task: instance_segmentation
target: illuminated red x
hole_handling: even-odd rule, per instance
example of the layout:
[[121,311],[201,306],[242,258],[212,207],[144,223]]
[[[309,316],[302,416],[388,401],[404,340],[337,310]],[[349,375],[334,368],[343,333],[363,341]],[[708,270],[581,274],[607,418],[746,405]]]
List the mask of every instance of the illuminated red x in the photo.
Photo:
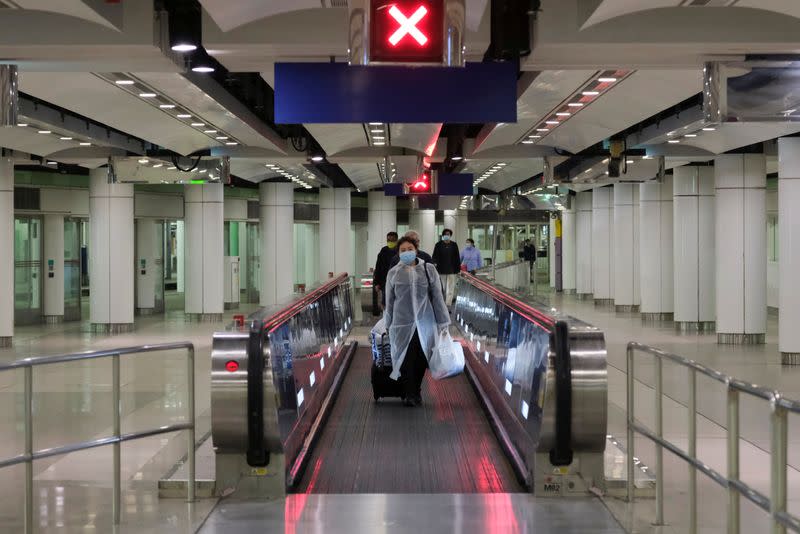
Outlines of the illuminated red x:
[[401,26],[388,38],[391,45],[395,46],[407,35],[412,36],[421,46],[427,43],[428,39],[416,26],[426,15],[428,11],[424,6],[420,6],[409,18],[394,5],[390,8],[389,13]]

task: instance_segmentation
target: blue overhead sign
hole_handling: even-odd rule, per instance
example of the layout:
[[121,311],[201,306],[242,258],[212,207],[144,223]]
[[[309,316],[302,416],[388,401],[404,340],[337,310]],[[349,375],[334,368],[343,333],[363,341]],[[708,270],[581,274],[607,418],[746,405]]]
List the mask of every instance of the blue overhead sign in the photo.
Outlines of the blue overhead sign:
[[317,123],[363,123],[372,122],[395,123],[472,123],[517,122],[517,66],[510,62],[492,62],[488,63],[467,63],[465,67],[352,66],[342,63],[276,63],[275,68],[275,121],[280,124]]

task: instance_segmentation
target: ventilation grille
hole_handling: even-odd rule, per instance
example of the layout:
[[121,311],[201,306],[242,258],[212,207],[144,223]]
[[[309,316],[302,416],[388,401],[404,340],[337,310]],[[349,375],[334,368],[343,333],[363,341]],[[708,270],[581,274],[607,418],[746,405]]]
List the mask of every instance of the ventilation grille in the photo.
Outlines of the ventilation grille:
[[331,7],[335,8],[337,7],[344,8],[348,7],[348,1],[346,0],[327,0],[328,7]]
[[259,201],[247,201],[247,219],[259,219],[260,215],[260,208]]
[[40,211],[40,190],[37,188],[24,188],[18,187],[14,189],[14,210]]
[[683,4],[686,7],[721,7],[730,6],[738,0],[685,0]]

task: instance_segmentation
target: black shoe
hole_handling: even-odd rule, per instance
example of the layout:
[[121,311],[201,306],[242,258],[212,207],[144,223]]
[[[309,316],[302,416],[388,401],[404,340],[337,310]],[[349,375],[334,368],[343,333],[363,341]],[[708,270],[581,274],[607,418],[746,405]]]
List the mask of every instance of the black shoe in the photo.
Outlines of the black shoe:
[[416,406],[421,406],[422,404],[422,400],[421,395],[417,395],[413,397],[412,401],[415,407]]
[[408,407],[414,407],[415,405],[414,401],[410,398],[404,398],[402,401],[403,406]]

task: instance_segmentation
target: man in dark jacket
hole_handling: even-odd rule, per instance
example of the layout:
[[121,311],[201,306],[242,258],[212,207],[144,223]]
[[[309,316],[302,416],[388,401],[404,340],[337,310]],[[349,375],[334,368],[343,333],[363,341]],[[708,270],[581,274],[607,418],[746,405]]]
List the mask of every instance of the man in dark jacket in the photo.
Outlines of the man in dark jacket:
[[537,252],[535,246],[532,241],[529,239],[525,241],[525,245],[523,249],[523,259],[529,263],[529,268],[532,278],[535,271],[535,266],[536,256]]
[[[434,263],[430,255],[419,248],[420,237],[418,233],[413,230],[409,230],[403,236],[413,239],[418,245],[417,257],[423,260],[428,263]],[[399,263],[399,256],[395,255],[391,260],[390,265],[390,269]]]
[[384,309],[385,297],[384,293],[387,275],[390,268],[392,259],[397,257],[397,246],[398,236],[397,232],[392,231],[387,233],[386,240],[387,244],[382,248],[378,254],[373,275],[373,315],[379,315],[378,303],[380,303],[380,309]]
[[457,245],[452,239],[453,232],[449,229],[443,229],[441,240],[435,244],[432,258],[445,288],[445,301],[448,307],[452,305],[455,287],[456,278],[460,270],[460,253]]

